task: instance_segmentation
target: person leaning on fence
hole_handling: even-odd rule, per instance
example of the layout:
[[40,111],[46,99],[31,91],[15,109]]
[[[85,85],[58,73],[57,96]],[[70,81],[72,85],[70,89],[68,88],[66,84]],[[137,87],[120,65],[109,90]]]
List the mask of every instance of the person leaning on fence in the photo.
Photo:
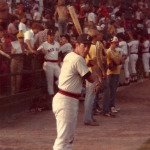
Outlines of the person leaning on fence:
[[104,116],[110,117],[115,115],[111,113],[117,112],[116,108],[115,107],[116,96],[116,92],[118,85],[119,81],[119,77],[121,68],[121,64],[122,64],[124,60],[121,56],[121,55],[117,50],[118,42],[119,42],[117,37],[113,37],[112,41],[111,39],[111,44],[109,49],[107,51],[107,67],[108,65],[107,74],[106,84],[104,90],[104,97],[103,108],[103,112]]
[[11,41],[12,48],[11,52],[12,56],[10,67],[12,75],[11,78],[11,94],[15,94],[15,93],[19,92],[19,91],[21,87],[21,82],[22,76],[21,74],[23,70],[23,56],[22,54],[27,50],[27,46],[24,42],[24,37],[23,33],[19,32],[17,35],[17,40],[12,42]]
[[31,53],[35,53],[35,41],[36,43],[35,34],[37,34],[38,33],[41,27],[40,24],[36,23],[33,23],[30,30],[27,30],[24,34],[24,40],[28,47],[28,49],[29,51],[27,52]]
[[94,80],[87,66],[84,58],[88,53],[92,40],[92,38],[87,34],[82,34],[78,37],[77,41],[76,46],[73,52],[71,52],[65,56],[61,71],[59,78],[59,83],[58,85],[59,89],[58,93],[54,96],[53,101],[53,111],[55,115],[56,121],[57,133],[57,137],[54,144],[53,149],[54,150],[72,150],[72,145],[74,140],[74,136],[77,120],[78,111],[79,107],[79,100],[81,93],[83,80],[87,80],[90,82],[94,82]]

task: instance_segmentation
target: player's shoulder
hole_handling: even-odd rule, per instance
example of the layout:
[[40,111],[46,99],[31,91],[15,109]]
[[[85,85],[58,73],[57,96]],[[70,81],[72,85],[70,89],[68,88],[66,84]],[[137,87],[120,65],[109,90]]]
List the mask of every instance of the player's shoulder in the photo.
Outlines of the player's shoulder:
[[68,59],[74,62],[76,62],[80,60],[84,60],[84,58],[83,57],[79,55],[74,52],[71,52],[67,54],[65,58],[66,59]]

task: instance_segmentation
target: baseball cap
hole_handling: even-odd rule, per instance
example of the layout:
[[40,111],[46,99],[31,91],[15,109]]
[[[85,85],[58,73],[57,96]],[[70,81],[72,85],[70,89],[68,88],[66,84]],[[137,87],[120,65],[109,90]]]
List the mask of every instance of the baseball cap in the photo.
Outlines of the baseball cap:
[[23,38],[24,36],[22,32],[20,32],[17,34],[17,38]]
[[78,36],[77,41],[77,42],[85,44],[91,44],[92,42],[92,37],[88,34],[82,34]]
[[47,33],[47,35],[55,35],[55,30],[51,29],[49,29]]

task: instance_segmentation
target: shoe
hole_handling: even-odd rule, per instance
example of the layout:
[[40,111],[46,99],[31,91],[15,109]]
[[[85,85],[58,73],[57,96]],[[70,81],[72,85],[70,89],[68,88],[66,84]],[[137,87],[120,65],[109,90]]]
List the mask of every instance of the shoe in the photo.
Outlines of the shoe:
[[115,107],[111,107],[111,112],[113,113],[117,113],[118,111]]
[[115,117],[117,116],[113,114],[109,112],[110,113],[104,113],[103,116],[108,117],[116,118]]
[[93,126],[99,126],[99,123],[95,121],[90,121],[92,122],[85,122],[84,125]]
[[102,110],[96,109],[93,111],[93,115],[97,115],[101,114]]

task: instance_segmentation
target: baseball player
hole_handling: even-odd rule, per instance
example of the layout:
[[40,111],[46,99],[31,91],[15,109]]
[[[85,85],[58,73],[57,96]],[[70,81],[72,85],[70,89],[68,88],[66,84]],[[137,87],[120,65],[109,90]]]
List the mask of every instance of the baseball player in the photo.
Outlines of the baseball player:
[[124,38],[124,34],[118,34],[119,42],[119,46],[122,50],[122,54],[124,58],[125,57],[126,58],[124,64],[123,65],[125,76],[125,78],[124,85],[128,85],[130,83],[130,79],[129,64],[129,56],[128,47],[127,43]]
[[72,150],[72,145],[74,138],[74,134],[77,121],[78,107],[79,102],[78,98],[80,97],[82,88],[82,80],[85,79],[89,81],[90,82],[94,82],[94,81],[84,59],[84,58],[87,54],[89,50],[90,45],[92,41],[91,37],[86,34],[82,34],[78,37],[75,49],[73,52],[71,52],[65,56],[61,71],[59,78],[59,83],[58,85],[59,89],[58,93],[54,96],[53,101],[53,111],[55,115],[56,119],[57,133],[57,137],[54,144],[53,149],[54,150]]
[[133,82],[136,82],[137,80],[137,74],[136,65],[138,58],[138,54],[139,40],[136,40],[136,35],[133,35],[133,37],[131,37],[131,41],[128,43],[130,54],[130,58],[131,72],[131,79],[132,77],[131,81]]
[[44,53],[45,57],[44,55],[45,60],[43,66],[43,68],[45,72],[47,81],[48,91],[50,98],[52,98],[54,94],[54,85],[53,87],[54,79],[54,75],[57,79],[59,76],[60,72],[60,68],[58,64],[58,57],[60,50],[60,44],[54,40],[55,33],[54,30],[50,29],[49,31],[48,29],[47,36],[47,41],[41,44],[37,50],[38,51],[42,51],[42,53]]
[[60,52],[61,50],[61,58],[63,62],[64,57],[70,52],[72,51],[72,45],[70,43],[70,38],[68,34],[64,35],[62,35],[61,38],[60,42],[61,40]]
[[145,35],[144,38],[144,40],[142,44],[142,58],[145,74],[146,79],[148,76],[149,78],[149,72],[150,68],[149,64],[150,58],[150,50],[149,52],[150,46],[150,41],[148,39],[148,35]]

